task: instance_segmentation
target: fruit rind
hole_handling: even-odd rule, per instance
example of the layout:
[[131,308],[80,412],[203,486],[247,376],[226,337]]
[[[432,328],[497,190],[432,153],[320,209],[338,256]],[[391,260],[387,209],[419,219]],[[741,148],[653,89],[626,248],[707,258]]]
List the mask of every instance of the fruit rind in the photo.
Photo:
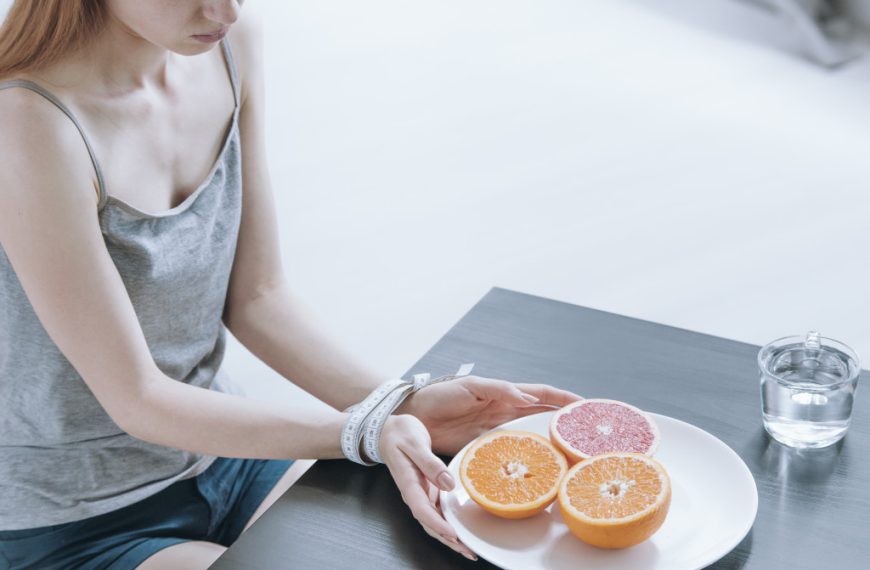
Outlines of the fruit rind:
[[[532,517],[542,512],[555,501],[561,481],[568,469],[568,461],[555,445],[545,437],[533,432],[518,430],[501,430],[481,436],[467,450],[460,465],[460,479],[463,486],[473,501],[486,511],[502,518],[511,519],[518,519]],[[495,439],[507,436],[531,438],[549,449],[559,466],[560,473],[557,482],[549,492],[528,503],[502,504],[491,501],[476,489],[474,484],[467,474],[468,466],[475,456],[477,450],[487,443]]]
[[[642,452],[648,456],[653,456],[658,449],[660,434],[657,424],[649,414],[638,408],[624,402],[610,399],[584,399],[570,404],[557,411],[550,420],[549,427],[549,435],[552,442],[567,458],[570,464],[573,465],[588,458],[593,456],[571,446],[558,432],[557,425],[559,418],[569,413],[576,408],[595,403],[617,405],[628,409],[638,414],[646,420],[654,437],[653,442],[647,451]],[[623,451],[627,452],[631,450],[614,450],[614,452]]]

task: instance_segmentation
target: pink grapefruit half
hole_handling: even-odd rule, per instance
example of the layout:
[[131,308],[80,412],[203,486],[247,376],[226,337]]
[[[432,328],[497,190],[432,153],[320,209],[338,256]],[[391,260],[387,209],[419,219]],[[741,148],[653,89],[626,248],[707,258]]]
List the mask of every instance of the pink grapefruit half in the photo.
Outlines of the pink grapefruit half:
[[587,458],[604,453],[617,452],[628,452],[641,453],[652,457],[659,444],[659,430],[652,418],[640,409],[620,401],[605,399],[587,399],[575,402],[564,407],[555,413],[550,423],[549,432],[551,441],[565,454],[572,465]]

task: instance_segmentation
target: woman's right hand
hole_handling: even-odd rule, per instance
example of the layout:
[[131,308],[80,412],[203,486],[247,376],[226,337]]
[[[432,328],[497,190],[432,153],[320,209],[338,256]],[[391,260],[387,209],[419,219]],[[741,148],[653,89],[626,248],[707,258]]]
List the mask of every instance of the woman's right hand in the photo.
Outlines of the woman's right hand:
[[400,491],[404,502],[410,509],[412,514],[428,534],[467,558],[477,560],[476,555],[466,546],[459,541],[454,530],[444,518],[439,505],[439,490],[450,491],[455,487],[456,483],[443,462],[432,452],[430,435],[422,422],[414,416],[404,414],[391,416],[385,422],[379,444],[380,453]]

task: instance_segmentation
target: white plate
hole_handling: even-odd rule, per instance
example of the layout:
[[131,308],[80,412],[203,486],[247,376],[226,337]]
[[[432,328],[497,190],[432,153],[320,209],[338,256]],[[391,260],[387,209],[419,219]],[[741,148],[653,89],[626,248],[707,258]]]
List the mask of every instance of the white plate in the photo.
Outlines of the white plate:
[[[667,469],[672,483],[672,501],[667,519],[657,533],[641,544],[622,550],[603,550],[587,545],[571,535],[554,502],[543,514],[528,519],[506,520],[487,513],[472,501],[460,483],[459,466],[468,445],[451,461],[449,468],[458,484],[452,492],[441,492],[441,503],[446,519],[455,529],[459,538],[481,557],[507,570],[563,569],[616,570],[695,570],[711,564],[729,552],[746,536],[755,520],[758,498],[755,482],[747,466],[735,452],[716,437],[690,424],[663,415],[651,414],[660,429],[660,446],[655,456]],[[554,411],[525,417],[505,424],[496,429],[523,429],[547,436],[549,421]]]

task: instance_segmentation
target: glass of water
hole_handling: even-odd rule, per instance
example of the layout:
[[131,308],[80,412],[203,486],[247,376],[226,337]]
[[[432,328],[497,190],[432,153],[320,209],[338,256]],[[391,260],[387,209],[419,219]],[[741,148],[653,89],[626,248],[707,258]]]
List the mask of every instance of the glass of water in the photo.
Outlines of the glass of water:
[[853,350],[841,342],[821,336],[812,330],[804,336],[794,336],[778,339],[762,347],[758,354],[760,375],[763,424],[770,436],[782,443],[795,448],[819,448],[828,446],[838,441],[846,434],[850,421],[860,368],[858,357]]

